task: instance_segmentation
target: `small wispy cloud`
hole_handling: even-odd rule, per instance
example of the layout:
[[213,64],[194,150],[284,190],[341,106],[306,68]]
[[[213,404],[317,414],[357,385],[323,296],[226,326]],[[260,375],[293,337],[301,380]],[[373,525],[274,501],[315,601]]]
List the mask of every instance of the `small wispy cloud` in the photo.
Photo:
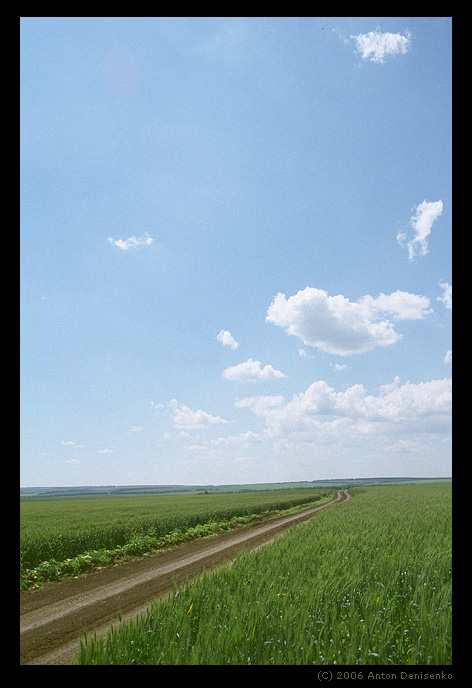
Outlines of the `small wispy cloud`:
[[175,427],[182,430],[190,430],[203,428],[215,424],[226,424],[230,422],[218,416],[214,416],[202,410],[193,411],[185,405],[179,403],[176,399],[172,399],[169,405],[172,411],[174,423]]
[[77,444],[75,441],[61,441],[61,444],[65,446],[69,446],[77,448],[84,448],[84,445]]
[[428,252],[428,240],[431,230],[433,224],[441,214],[443,210],[443,204],[442,200],[431,202],[425,200],[417,206],[415,215],[411,217],[410,224],[413,228],[414,234],[413,238],[407,242],[407,234],[403,232],[399,232],[396,237],[398,242],[402,248],[408,248],[409,260],[413,260],[416,255],[426,255]]
[[115,240],[109,236],[108,242],[122,250],[125,251],[131,248],[136,248],[140,246],[147,246],[151,245],[154,241],[152,237],[151,238],[147,232],[141,237],[131,236],[125,240],[119,239]]
[[239,342],[237,342],[228,330],[224,330],[222,329],[216,337],[217,340],[223,344],[221,345],[228,346],[234,350],[239,347]]
[[223,371],[222,376],[223,378],[231,380],[249,382],[259,381],[286,377],[286,375],[280,371],[275,369],[270,365],[265,365],[262,369],[261,362],[249,358],[246,362],[230,367]]
[[407,30],[404,35],[397,33],[381,32],[378,30],[354,36],[350,37],[356,41],[357,48],[363,59],[372,61],[376,63],[384,63],[387,56],[405,54],[409,51],[411,44],[411,35]]
[[439,284],[443,291],[443,295],[437,298],[437,300],[443,302],[446,309],[452,310],[452,285],[441,281]]

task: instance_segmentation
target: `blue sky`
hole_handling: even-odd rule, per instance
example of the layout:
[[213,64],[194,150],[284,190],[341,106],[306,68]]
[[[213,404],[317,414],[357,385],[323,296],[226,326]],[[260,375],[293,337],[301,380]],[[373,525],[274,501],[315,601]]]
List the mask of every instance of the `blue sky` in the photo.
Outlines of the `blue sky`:
[[124,484],[220,484],[385,476],[451,476],[452,275],[451,104],[451,19],[439,17],[25,17],[21,21],[21,486]]

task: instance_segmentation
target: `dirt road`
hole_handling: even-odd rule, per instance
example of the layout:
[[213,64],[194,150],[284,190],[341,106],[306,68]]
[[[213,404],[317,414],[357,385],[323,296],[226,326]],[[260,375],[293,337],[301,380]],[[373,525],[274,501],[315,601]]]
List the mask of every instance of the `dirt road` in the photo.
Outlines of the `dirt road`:
[[20,665],[65,665],[75,661],[84,631],[94,631],[105,634],[111,625],[118,622],[119,614],[125,619],[131,618],[146,609],[150,602],[171,592],[174,584],[193,579],[225,562],[230,561],[244,548],[253,549],[266,543],[295,524],[308,520],[318,511],[335,503],[349,499],[351,495],[347,492],[337,492],[335,499],[325,504],[288,516],[278,517],[203,539],[190,542],[143,559],[130,561],[81,576],[51,583],[39,589],[20,593]]

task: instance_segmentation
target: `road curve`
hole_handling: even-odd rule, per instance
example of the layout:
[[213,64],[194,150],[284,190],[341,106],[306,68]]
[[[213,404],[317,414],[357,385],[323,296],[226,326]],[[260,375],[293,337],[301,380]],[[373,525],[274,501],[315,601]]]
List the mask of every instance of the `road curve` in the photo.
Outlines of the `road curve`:
[[333,500],[322,505],[310,508],[292,515],[279,517],[185,544],[142,559],[129,561],[75,578],[66,578],[61,581],[48,584],[39,589],[20,593],[20,665],[58,665],[69,664],[75,660],[84,631],[106,632],[119,618],[128,619],[145,610],[152,600],[163,596],[172,591],[174,585],[196,578],[203,573],[231,560],[243,549],[253,549],[268,542],[294,525],[309,519],[320,510],[350,498],[350,493],[338,492]]

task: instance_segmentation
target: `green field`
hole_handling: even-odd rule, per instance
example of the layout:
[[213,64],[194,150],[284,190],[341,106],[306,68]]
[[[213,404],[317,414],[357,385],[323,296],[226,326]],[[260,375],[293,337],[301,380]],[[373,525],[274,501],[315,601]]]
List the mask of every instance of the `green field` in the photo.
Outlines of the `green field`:
[[254,552],[241,554],[234,563],[181,589],[168,598],[154,603],[145,614],[110,631],[106,639],[89,637],[84,639],[78,660],[78,664],[251,665],[279,664],[296,665],[448,665],[452,663],[451,637],[452,577],[451,551],[452,485],[440,484],[375,486],[354,489],[355,498],[322,511],[308,523],[294,528],[285,536]]
[[64,575],[73,575],[127,556],[139,556],[183,541],[213,534],[279,511],[329,500],[334,490],[320,489],[287,489],[275,491],[245,492],[230,494],[192,494],[180,495],[64,497],[45,498],[27,497],[20,500],[20,589],[27,589],[49,580],[55,580]]

